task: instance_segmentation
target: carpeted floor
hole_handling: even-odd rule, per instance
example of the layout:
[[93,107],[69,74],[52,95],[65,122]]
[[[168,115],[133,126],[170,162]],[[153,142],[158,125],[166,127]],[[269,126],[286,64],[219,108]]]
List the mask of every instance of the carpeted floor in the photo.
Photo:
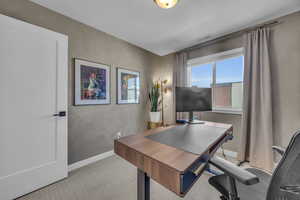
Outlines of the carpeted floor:
[[[116,156],[112,156],[93,164],[74,171],[70,173],[68,178],[22,197],[17,200],[136,200],[136,168],[127,162]],[[209,177],[207,174],[204,174],[193,187],[191,191],[186,196],[183,200],[218,200],[218,193],[209,185],[207,181]],[[151,180],[151,200],[175,200],[183,199]]]

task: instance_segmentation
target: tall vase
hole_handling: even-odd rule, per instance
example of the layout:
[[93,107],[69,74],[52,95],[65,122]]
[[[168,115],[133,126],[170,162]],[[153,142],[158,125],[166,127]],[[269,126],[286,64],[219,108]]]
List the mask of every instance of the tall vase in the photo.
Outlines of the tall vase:
[[159,123],[161,120],[161,112],[150,112],[150,122],[157,123]]

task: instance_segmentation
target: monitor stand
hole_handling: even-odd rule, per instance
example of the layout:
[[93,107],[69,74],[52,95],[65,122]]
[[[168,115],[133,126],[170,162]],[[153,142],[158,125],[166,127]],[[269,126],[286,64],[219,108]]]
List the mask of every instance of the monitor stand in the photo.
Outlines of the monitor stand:
[[193,112],[189,112],[189,117],[188,124],[205,124],[205,122],[203,121],[198,120],[194,120]]

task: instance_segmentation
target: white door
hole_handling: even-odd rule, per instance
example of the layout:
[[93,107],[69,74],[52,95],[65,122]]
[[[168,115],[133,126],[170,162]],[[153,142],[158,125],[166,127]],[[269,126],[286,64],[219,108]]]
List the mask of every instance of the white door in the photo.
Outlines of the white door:
[[5,200],[12,199],[30,192],[61,179],[67,176],[67,117],[53,116],[60,111],[67,111],[67,62],[68,40],[67,36],[50,31],[6,16],[0,15],[0,199]]

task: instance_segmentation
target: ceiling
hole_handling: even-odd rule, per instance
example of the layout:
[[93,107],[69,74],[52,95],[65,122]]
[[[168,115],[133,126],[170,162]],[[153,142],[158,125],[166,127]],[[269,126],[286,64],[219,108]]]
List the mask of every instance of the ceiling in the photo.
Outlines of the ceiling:
[[50,9],[107,33],[159,55],[166,55],[202,42],[210,40],[222,35],[226,34],[281,16],[300,10],[300,0],[180,0],[178,4],[174,8],[168,9],[162,9],[155,5],[152,0],[30,0]]

